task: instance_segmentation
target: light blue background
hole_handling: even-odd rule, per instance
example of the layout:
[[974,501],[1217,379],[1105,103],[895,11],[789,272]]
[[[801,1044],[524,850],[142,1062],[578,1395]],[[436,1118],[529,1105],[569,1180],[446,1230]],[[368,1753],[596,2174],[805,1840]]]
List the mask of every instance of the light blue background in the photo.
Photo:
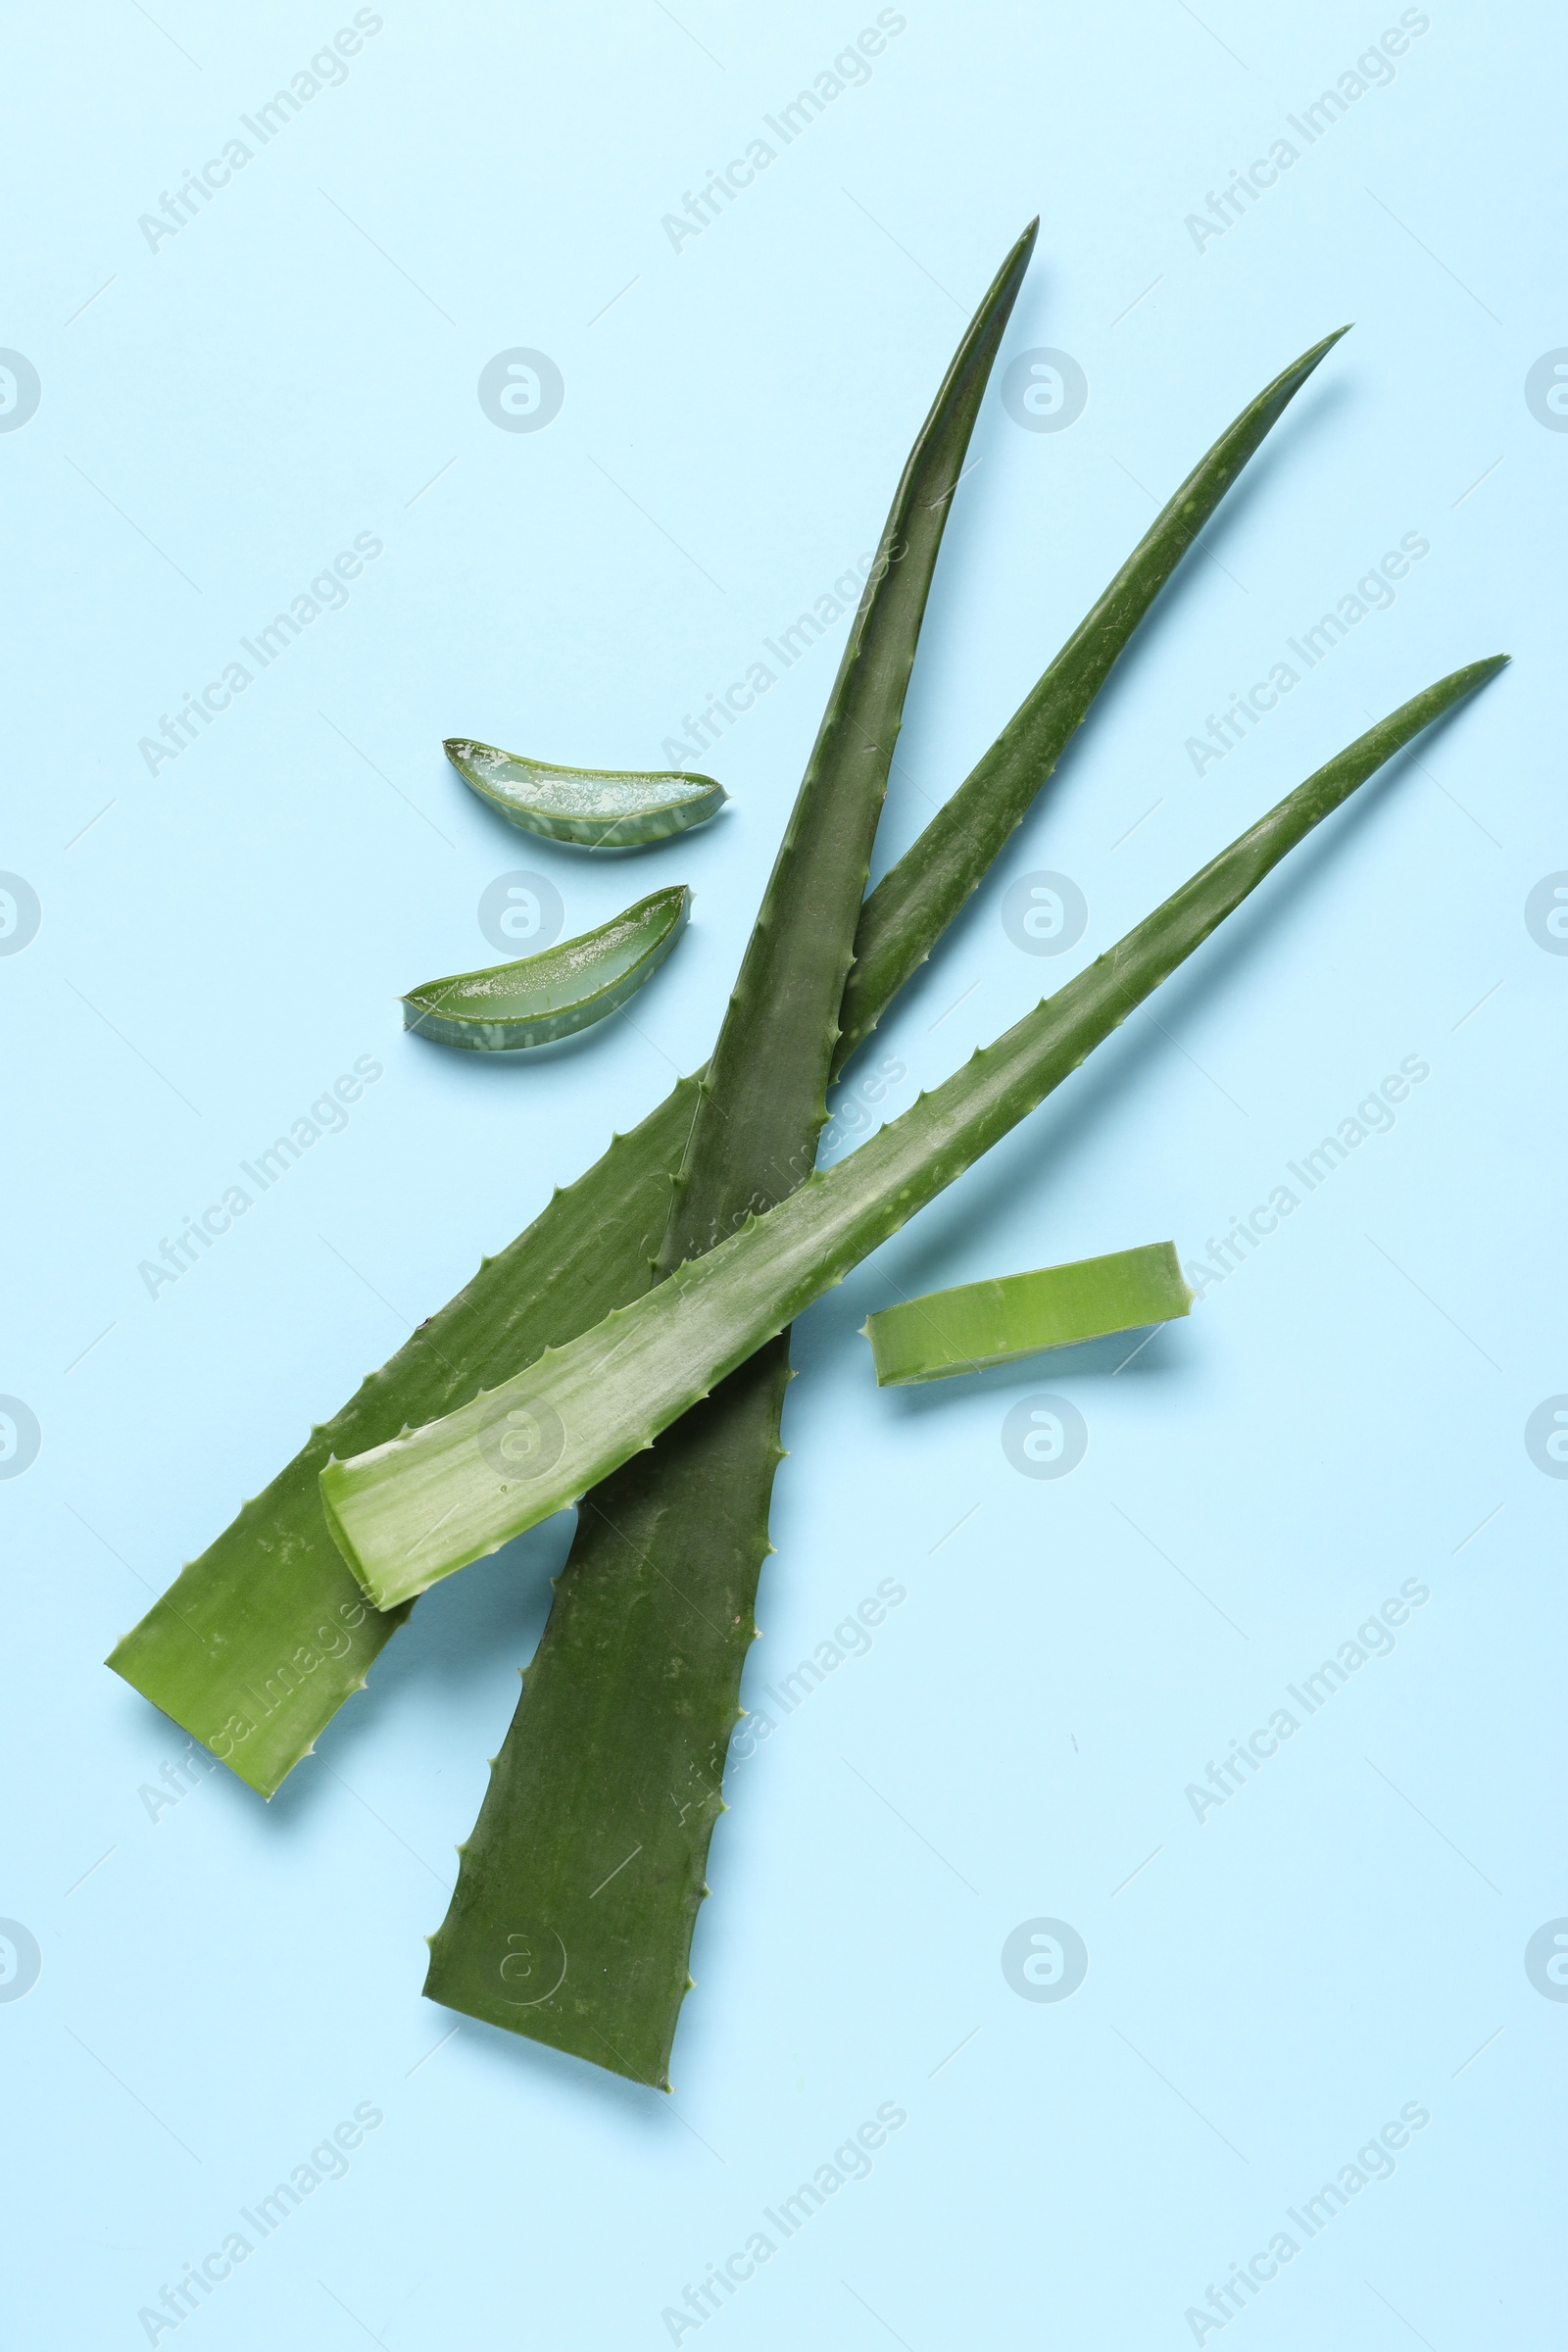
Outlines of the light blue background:
[[[1336,1],[1096,9],[910,1],[867,85],[852,90],[678,254],[660,222],[876,13],[809,1],[764,20],[716,0],[577,11],[388,4],[342,86],[322,91],[178,236],[150,251],[137,220],[233,134],[352,13],[128,4],[15,20],[5,107],[8,270],[0,342],[26,354],[43,401],[0,455],[6,536],[6,812],[0,865],[25,875],[43,926],[2,963],[13,1140],[1,1386],[42,1426],[41,1454],[4,1486],[5,1779],[1,1895],[43,1949],[26,1998],[3,2005],[10,2342],[34,2349],[145,2341],[137,2315],[362,2101],[385,2122],[189,2321],[181,2346],[656,2347],[662,2315],[883,2101],[908,2123],[710,2323],[703,2345],[1181,2345],[1189,2308],[1410,2101],[1431,2112],[1389,2180],[1371,2184],[1234,2321],[1254,2348],[1553,2345],[1561,2340],[1563,2006],[1527,1980],[1524,1947],[1563,1912],[1561,1526],[1568,1498],[1525,1454],[1526,1416],[1568,1381],[1560,1345],[1564,960],[1541,952],[1522,918],[1541,875],[1562,868],[1563,438],[1526,409],[1526,370],[1565,342],[1559,165],[1564,34],[1547,7],[1436,3],[1391,85],[1371,90],[1225,235],[1199,251],[1185,221],[1400,13]],[[817,720],[843,631],[816,647],[705,762],[735,796],[709,831],[632,860],[590,860],[508,832],[446,767],[440,738],[635,765],[872,544],[911,435],[975,299],[1018,229],[1042,214],[1040,246],[1002,354],[1068,350],[1087,371],[1085,413],[1059,433],[1020,430],[995,388],[938,574],[879,855],[890,860],[964,773],[1170,491],[1250,394],[1334,325],[1356,321],[1189,561],[996,874],[883,1029],[912,1101],[1380,713],[1461,661],[1506,648],[1513,669],[1336,822],[1032,1121],[800,1325],[753,1689],[786,1671],[884,1577],[908,1589],[872,1650],[844,1667],[731,1780],[667,2100],[452,2015],[418,1997],[458,1841],[466,1834],[569,1531],[558,1522],[421,1603],[370,1683],[270,1809],[220,1773],[155,1820],[138,1793],[186,1743],[100,1659],[188,1558],[396,1343],[708,1050]],[[857,1331],[866,1309],[904,1292],[1173,1235],[1188,1258],[1410,1054],[1431,1063],[1395,1128],[1364,1148],[1123,1375],[1124,1346],[909,1396],[878,1396]],[[579,1046],[520,1067],[485,1066],[405,1038],[395,1001],[429,974],[487,960],[475,905],[496,874],[546,871],[581,928],[673,879],[698,893],[678,954],[631,1011]],[[1370,616],[1201,781],[1183,749],[1403,534],[1432,542],[1393,609]],[[137,744],[362,531],[385,544],[332,612],[156,777]],[[1224,1809],[1199,1823],[1184,1793],[1407,1578],[1431,1600]],[[325,1139],[172,1289],[137,1277],[357,1055],[385,1066],[345,1131]],[[1045,866],[1078,882],[1092,910],[1071,956],[1022,955],[998,918],[1008,880]],[[1085,1416],[1089,1450],[1057,1483],[1014,1473],[999,1430],[1019,1397],[1053,1390]],[[1070,1922],[1090,1952],[1087,1982],[1060,2005],[1017,1997],[999,1960],[1020,1922]],[[476,381],[513,345],[548,353],[566,394],[546,430],[504,433],[481,414]]]

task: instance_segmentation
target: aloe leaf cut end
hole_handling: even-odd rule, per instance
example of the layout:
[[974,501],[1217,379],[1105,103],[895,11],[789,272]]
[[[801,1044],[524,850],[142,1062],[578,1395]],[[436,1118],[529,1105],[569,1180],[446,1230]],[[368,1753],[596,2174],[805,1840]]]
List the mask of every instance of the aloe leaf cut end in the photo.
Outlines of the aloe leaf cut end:
[[869,1339],[878,1386],[911,1385],[1006,1364],[1048,1349],[1062,1348],[1188,1315],[1195,1295],[1184,1279],[1174,1243],[1162,1242],[1079,1261],[995,1278],[904,1300],[870,1315],[861,1331]]
[[444,741],[446,756],[466,784],[513,824],[543,837],[591,849],[621,849],[647,845],[707,822],[715,815],[730,796],[713,778],[688,772],[602,771],[534,760],[464,737]]
[[648,1287],[652,1259],[665,1229],[674,1175],[690,1130],[698,1083],[689,1077],[569,1187],[556,1193],[534,1221],[410,1339],[304,1446],[115,1646],[109,1667],[266,1798],[273,1794],[345,1701],[364,1687],[368,1669],[409,1613],[369,1609],[329,1532],[318,1487],[318,1471],[333,1453],[341,1457],[470,1400],[482,1379],[516,1371]]
[[683,885],[652,894],[598,928],[526,958],[423,984],[403,998],[405,1029],[460,1049],[486,1052],[515,1051],[558,1040],[598,1023],[630,1000],[670,954],[688,918],[693,892]]

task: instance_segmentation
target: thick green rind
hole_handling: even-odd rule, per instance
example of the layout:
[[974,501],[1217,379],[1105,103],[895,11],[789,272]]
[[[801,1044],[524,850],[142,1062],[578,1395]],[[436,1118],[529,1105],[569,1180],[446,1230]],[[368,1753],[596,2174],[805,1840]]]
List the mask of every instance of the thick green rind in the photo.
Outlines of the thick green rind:
[[318,1474],[329,1457],[472,1397],[487,1363],[517,1370],[584,1329],[595,1298],[604,1312],[648,1287],[695,1103],[696,1079],[685,1079],[639,1126],[614,1139],[603,1157],[496,1257],[484,1260],[469,1285],[417,1331],[334,1418],[313,1430],[309,1443],[176,1581],[112,1653],[108,1664],[265,1796],[270,1796],[348,1697],[364,1687],[369,1666],[409,1613],[368,1611],[332,1540],[321,1507]]
[[[310,1638],[322,1621],[342,1640],[334,1612],[362,1604],[322,1511],[318,1473],[330,1455],[360,1451],[478,1394],[482,1379],[522,1369],[548,1345],[560,1345],[648,1288],[695,1108],[700,1071],[635,1129],[615,1139],[597,1166],[553,1199],[548,1208],[509,1249],[482,1264],[466,1289],[429,1321],[285,1467],[120,1642],[107,1663],[266,1796],[302,1761],[342,1702],[365,1685],[368,1668],[409,1612],[366,1615],[346,1650],[331,1656]],[[281,1687],[282,1667],[305,1654],[317,1662],[298,1666],[292,1690]]]
[[1348,328],[1341,328],[1302,354],[1242,411],[1188,476],[981,760],[868,898],[843,1003],[837,1066],[846,1062],[927,954],[915,943],[938,938],[978,885],[1045,784],[1144,615],[1225,494],[1296,394]]
[[[433,1944],[427,1994],[634,2077],[664,2086],[745,1655],[751,1642],[789,1358],[786,1333],[667,1434],[652,1454],[584,1497],[573,1553],[461,1869],[452,1910]],[[661,1263],[666,1271],[809,1173],[825,1115],[827,1082],[875,833],[931,579],[986,382],[1035,241],[1033,223],[1004,263],[960,344],[906,463],[708,1071]],[[567,1970],[547,2002],[515,2004],[507,1924],[522,1887]],[[603,1890],[581,1873],[584,1853],[600,1855],[624,1833]]]
[[[730,1735],[737,1719],[740,1671],[754,1633],[758,1560],[767,1552],[767,1516],[788,1361],[787,1334],[760,1349],[707,1399],[583,1500],[574,1547],[473,1831],[462,1850],[453,1902],[429,1948],[428,1997],[655,2086],[667,2089],[669,2047],[688,1978],[688,1957]],[[567,1971],[554,1996],[523,2008],[501,1974],[519,1927],[552,1952],[559,1937]],[[703,1528],[701,1558],[684,1568],[667,1542],[672,1526]]]
[[[544,1646],[529,1675],[432,1954],[427,1994],[649,2082],[662,2082],[686,1983],[689,1945],[766,1537],[767,1494],[779,1433],[745,1368],[588,1499]],[[853,803],[836,846],[812,825],[804,793],[714,1056],[662,1262],[666,1269],[709,1246],[740,1210],[780,1199],[812,1162],[820,1112],[793,1133],[760,1007],[777,1004],[776,1033],[815,1095],[809,1049],[823,1021],[823,1004],[791,1003],[777,966],[796,945],[792,915],[820,895],[806,876],[787,882],[797,829],[824,853],[830,891],[858,870],[862,848],[851,831],[866,802]],[[995,842],[1004,841],[1109,668],[1103,635],[1085,634],[1054,667],[1050,742],[1026,705],[977,790],[998,801]],[[501,1979],[507,1909],[518,1887],[549,1889],[540,1909],[572,1949],[582,1978],[539,2006],[514,2007]],[[830,758],[850,725],[874,752],[891,751],[907,671],[896,627],[896,705],[884,715],[854,704],[851,662],[877,653],[854,635],[817,750]],[[595,1901],[578,1878],[579,1853],[605,1842],[636,1858]],[[1189,516],[1203,492],[1214,502],[1246,454],[1231,440],[1189,489]],[[649,1659],[675,1660],[680,1704],[647,1703]],[[1274,385],[1245,419],[1254,447],[1290,396]],[[666,1786],[705,1792],[675,1819],[646,1794]],[[1124,599],[1121,619],[1130,631],[1159,581]],[[1152,559],[1161,579],[1183,544],[1177,525]],[[955,908],[983,872],[984,850],[951,898]],[[668,1491],[657,1472],[671,1445],[678,1448]],[[700,1667],[686,1672],[694,1641],[709,1643]],[[757,1142],[770,1127],[776,1142],[758,1165]],[[1076,700],[1069,684],[1076,663],[1090,672]],[[734,1630],[722,1643],[704,1631],[711,1622]],[[914,948],[896,964],[902,978],[920,957]],[[594,1794],[586,1816],[580,1792],[586,1770]],[[899,545],[897,506],[883,549]],[[598,1503],[629,1541],[607,1533]],[[838,936],[848,938],[849,908],[839,906]],[[788,1347],[774,1341],[753,1366]]]
[[1010,1363],[1047,1349],[1075,1345],[1187,1315],[1194,1296],[1182,1273],[1174,1244],[1167,1242],[965,1285],[903,1300],[868,1317],[861,1330],[870,1343],[877,1383],[883,1387],[920,1384]]
[[[452,738],[443,747],[449,760],[468,788],[516,826],[545,838],[592,849],[624,849],[652,844],[711,820],[730,796],[712,778],[684,772],[599,771],[532,760],[466,738]],[[487,760],[517,771],[508,791],[486,767]],[[601,808],[591,808],[597,787]]]
[[[656,1437],[1004,1136],[1193,952],[1298,840],[1417,734],[1503,665],[1501,657],[1469,665],[1417,695],[1309,778],[1090,967],[867,1143],[630,1306],[446,1420],[322,1471],[341,1544],[368,1597],[384,1608],[409,1597],[573,1500]],[[504,1477],[489,1466],[480,1442],[520,1407],[560,1424],[560,1450],[532,1478]]]
[[[551,1042],[597,1024],[630,1000],[670,954],[688,918],[692,893],[681,885],[654,893],[598,928],[525,959],[425,983],[403,998],[406,1029],[461,1050],[491,1052],[520,1050]],[[504,1003],[516,1010],[497,1011]]]
[[[423,1326],[455,1371],[447,1401],[438,1401],[405,1349],[398,1352],[201,1554],[110,1657],[109,1664],[192,1735],[213,1745],[203,1725],[220,1727],[250,1704],[243,1668],[293,1654],[316,1621],[354,1594],[322,1515],[316,1478],[327,1451],[355,1452],[477,1393],[482,1379],[523,1368],[541,1349],[590,1327],[614,1279],[623,1279],[626,1301],[641,1296],[650,1274],[619,1237],[639,1234],[648,1193],[671,1186],[683,1158],[697,1081],[685,1080],[642,1125],[615,1139],[597,1167],[556,1196],[549,1210],[509,1249],[481,1266],[464,1293]],[[248,1768],[217,1743],[215,1751],[267,1795],[308,1752],[339,1705],[365,1683],[366,1670],[407,1613],[369,1622],[331,1673],[316,1668],[270,1709],[265,1747],[247,1745]],[[899,956],[885,953],[890,899],[878,908],[878,973],[916,968],[936,940],[919,925],[936,893],[904,897],[910,937]],[[885,1007],[874,996],[867,924],[876,892],[861,909],[855,969],[863,1030]],[[592,1267],[580,1321],[565,1314],[555,1260]],[[515,1332],[516,1353],[462,1338],[468,1332]],[[1010,795],[1018,774],[1005,764],[991,780]],[[542,1326],[536,1318],[543,1299],[552,1302]]]

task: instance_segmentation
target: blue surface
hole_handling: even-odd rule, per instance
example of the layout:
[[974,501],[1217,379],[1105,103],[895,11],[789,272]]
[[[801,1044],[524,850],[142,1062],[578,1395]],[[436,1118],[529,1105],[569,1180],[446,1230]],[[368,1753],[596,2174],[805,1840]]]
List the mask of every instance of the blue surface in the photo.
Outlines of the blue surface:
[[[1253,2347],[1554,2346],[1562,2339],[1562,1526],[1568,1489],[1527,1420],[1567,1389],[1560,1107],[1567,964],[1526,898],[1563,868],[1560,14],[1534,6],[1408,11],[1396,64],[1354,66],[1398,15],[1341,5],[910,6],[863,74],[786,145],[762,126],[873,23],[813,0],[764,22],[710,0],[576,12],[388,6],[265,145],[241,125],[352,21],[282,4],[243,22],[192,0],[13,23],[7,114],[8,592],[2,865],[37,895],[37,935],[0,962],[10,1058],[9,1265],[0,1386],[35,1414],[42,1445],[1,1504],[9,1826],[0,2020],[10,2155],[7,2297],[17,2346],[1051,2345],[1216,2341],[1234,2265],[1261,2254],[1244,2323]],[[458,731],[549,759],[632,767],[873,546],[899,466],[965,316],[1038,209],[1038,252],[1004,366],[1063,352],[1088,400],[1070,426],[1035,430],[1070,371],[999,369],[957,497],[878,853],[890,859],[997,730],[1164,498],[1242,402],[1297,351],[1356,321],[1190,560],[995,876],[884,1027],[893,1112],[1055,984],[1363,725],[1458,662],[1504,647],[1516,665],[1334,823],[1043,1111],[801,1324],[753,1701],[888,1578],[907,1595],[853,1657],[732,1771],[666,2101],[421,2001],[422,1936],[436,1925],[569,1531],[562,1521],[431,1595],[375,1675],[270,1808],[217,1771],[179,1788],[184,1740],[99,1662],[202,1545],[410,1325],[707,1052],[830,682],[842,622],[690,762],[735,796],[709,829],[637,858],[591,861],[511,832],[451,774],[439,739]],[[907,1395],[877,1395],[856,1328],[902,1292],[1174,1236],[1191,1264],[1234,1216],[1294,1188],[1298,1205],[1119,1372],[1125,1344]],[[672,962],[617,1022],[535,1066],[499,1068],[400,1033],[399,990],[488,955],[474,911],[497,875],[543,874],[577,931],[675,880],[697,891]],[[176,1284],[137,1272],[358,1061],[382,1072]],[[1221,760],[1187,748],[1409,534],[1430,548]],[[1001,920],[1010,885],[1049,869],[1088,907],[1059,958],[1019,952]],[[1068,1476],[1019,1476],[1003,1426],[1024,1398],[1065,1397],[1088,1449]],[[764,2219],[867,2121],[902,2110],[863,2177],[786,2236]],[[1310,1193],[1288,1173],[1403,1063],[1428,1068]],[[663,2317],[710,2267],[768,2231],[777,2250],[699,2329]],[[347,552],[376,544],[266,669],[240,650]],[[254,2243],[177,2330],[138,2317],[235,2230]],[[174,235],[139,219],[237,136],[254,152]],[[662,224],[760,136],[774,159],[700,235]],[[1188,1791],[1280,1709],[1298,1727],[1221,1805]],[[138,748],[236,662],[252,678],[174,759]],[[1188,224],[1255,157],[1297,159],[1220,233]],[[308,2165],[320,2183],[265,2239],[240,2213]],[[1365,1653],[1310,1714],[1289,1694],[1347,1643]],[[1367,83],[1315,137],[1290,127],[1343,74]]]

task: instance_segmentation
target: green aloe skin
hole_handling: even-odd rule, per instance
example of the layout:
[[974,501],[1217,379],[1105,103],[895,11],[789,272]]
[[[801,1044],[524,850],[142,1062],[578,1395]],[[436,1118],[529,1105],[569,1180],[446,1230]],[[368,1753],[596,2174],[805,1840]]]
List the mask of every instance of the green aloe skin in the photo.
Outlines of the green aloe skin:
[[697,1083],[689,1078],[568,1189],[556,1195],[530,1226],[406,1342],[241,1512],[115,1648],[108,1664],[264,1796],[271,1796],[347,1698],[364,1688],[369,1667],[409,1614],[371,1610],[333,1544],[318,1502],[318,1473],[327,1460],[470,1399],[485,1366],[520,1368],[645,1289],[667,1223],[671,1186],[691,1122]]
[[1017,826],[1153,601],[1235,479],[1310,374],[1348,329],[1340,328],[1311,348],[1260,392],[1195,467],[982,760],[866,901],[841,1012],[840,1065],[869,1033],[886,1005],[929,952],[929,946],[957,912]]
[[681,772],[618,772],[572,768],[522,758],[468,739],[455,738],[445,741],[446,755],[466,784],[513,824],[541,836],[592,849],[620,849],[647,845],[710,820],[729,798],[721,785],[709,777]]
[[[427,1994],[645,2081],[662,2082],[679,2008],[744,1659],[751,1642],[789,1366],[785,1332],[693,1410],[655,1451],[584,1497],[576,1539],[473,1834],[463,1850],[451,1912],[432,1941]],[[934,567],[989,373],[1034,244],[1033,225],[1005,260],[948,372],[897,488],[868,596],[858,611],[700,1094],[659,1263],[662,1277],[804,1180],[813,1163],[874,839]],[[493,1904],[526,1888],[530,1915],[496,1956]],[[511,1429],[529,1468],[554,1442],[550,1428],[527,1421]],[[538,1945],[541,1976],[519,1988],[517,1953]]]
[[[666,1233],[674,1186],[687,1156],[700,1081],[689,1079],[572,1187],[557,1194],[535,1223],[414,1336],[332,1420],[312,1430],[310,1442],[117,1646],[108,1663],[266,1796],[272,1793],[345,1700],[365,1685],[369,1666],[408,1613],[368,1611],[328,1532],[319,1501],[318,1475],[328,1458],[347,1455],[472,1398],[483,1379],[526,1364],[648,1289]],[[867,593],[877,601],[897,593],[908,604],[914,569],[885,547]],[[1030,227],[997,283],[1014,291],[1035,233]],[[951,387],[956,400],[975,388],[962,379]]]
[[861,1330],[870,1344],[878,1386],[911,1385],[1018,1361],[1033,1354],[1188,1315],[1194,1296],[1182,1273],[1174,1243],[1164,1242],[1085,1260],[982,1281],[909,1298],[870,1315]]
[[671,952],[688,916],[692,892],[679,886],[654,893],[596,929],[524,959],[422,984],[403,998],[406,1029],[460,1049],[490,1052],[525,1049],[560,1039],[601,1022],[637,993]]
[[[751,1642],[788,1365],[788,1334],[773,1340],[663,1438],[583,1501],[573,1552],[472,1836],[463,1849],[452,1910],[431,1944],[429,1996],[650,2082],[662,2083],[679,2008],[745,1655]],[[1328,338],[1266,388],[1204,458],[962,791],[963,820],[922,840],[858,912],[854,963],[830,1042],[837,1069],[968,896],[1026,810],[1155,595],[1241,467],[1335,339]],[[793,957],[806,975],[825,967],[783,936],[816,900],[788,874],[788,844],[706,1086],[661,1262],[665,1273],[732,1228],[737,1214],[782,1198],[810,1168],[822,1117],[820,1066],[809,1061],[821,1015],[797,1000],[790,1025],[757,1020]],[[524,1886],[549,1933],[525,1926],[497,1960],[496,1914]],[[540,1992],[518,2001],[519,1951],[541,1934]],[[780,1092],[769,1036],[785,1046],[785,1085],[804,1068],[804,1089]],[[822,735],[828,745],[852,717],[835,697]],[[828,899],[842,936],[850,914],[839,894]],[[518,1433],[530,1454],[547,1435],[529,1426]],[[574,1957],[566,1979],[554,1981],[567,1939]],[[810,1107],[791,1133],[790,1100]],[[605,1865],[584,1876],[586,1854]]]
[[[1503,665],[1497,656],[1451,674],[1413,698],[1315,773],[1090,967],[866,1144],[701,1257],[687,1260],[662,1287],[443,1421],[322,1471],[323,1503],[345,1557],[377,1606],[395,1605],[564,1507],[660,1435],[1013,1128],[1167,977],[1300,839],[1410,741]],[[497,1441],[511,1424],[540,1432],[523,1468],[497,1456]]]
[[[370,1610],[329,1535],[318,1498],[318,1474],[330,1456],[348,1457],[469,1401],[483,1381],[517,1371],[645,1292],[667,1228],[671,1192],[691,1129],[698,1082],[689,1078],[569,1188],[558,1192],[533,1223],[409,1339],[192,1563],[111,1655],[112,1667],[264,1795],[271,1795],[346,1699],[364,1687],[371,1664],[409,1613]],[[866,962],[868,915],[875,903],[881,974],[913,971],[936,941],[930,908],[967,897],[994,852],[968,852],[965,834],[946,829],[938,857],[906,857],[861,909],[852,981]],[[1147,564],[1168,573],[1325,347],[1320,346],[1261,392],[1226,431],[1143,540],[1118,579]],[[985,760],[976,773],[1004,808],[1003,838],[1015,821],[1009,812],[1043,782],[1015,718],[1006,732],[1009,760]],[[1143,609],[1117,598],[1117,624],[1130,639]],[[862,1033],[885,1005],[860,986]],[[1100,655],[1086,622],[1073,638],[1085,662]],[[989,845],[998,829],[984,801],[973,811]],[[1063,693],[1072,692],[1072,664],[1053,663]]]

